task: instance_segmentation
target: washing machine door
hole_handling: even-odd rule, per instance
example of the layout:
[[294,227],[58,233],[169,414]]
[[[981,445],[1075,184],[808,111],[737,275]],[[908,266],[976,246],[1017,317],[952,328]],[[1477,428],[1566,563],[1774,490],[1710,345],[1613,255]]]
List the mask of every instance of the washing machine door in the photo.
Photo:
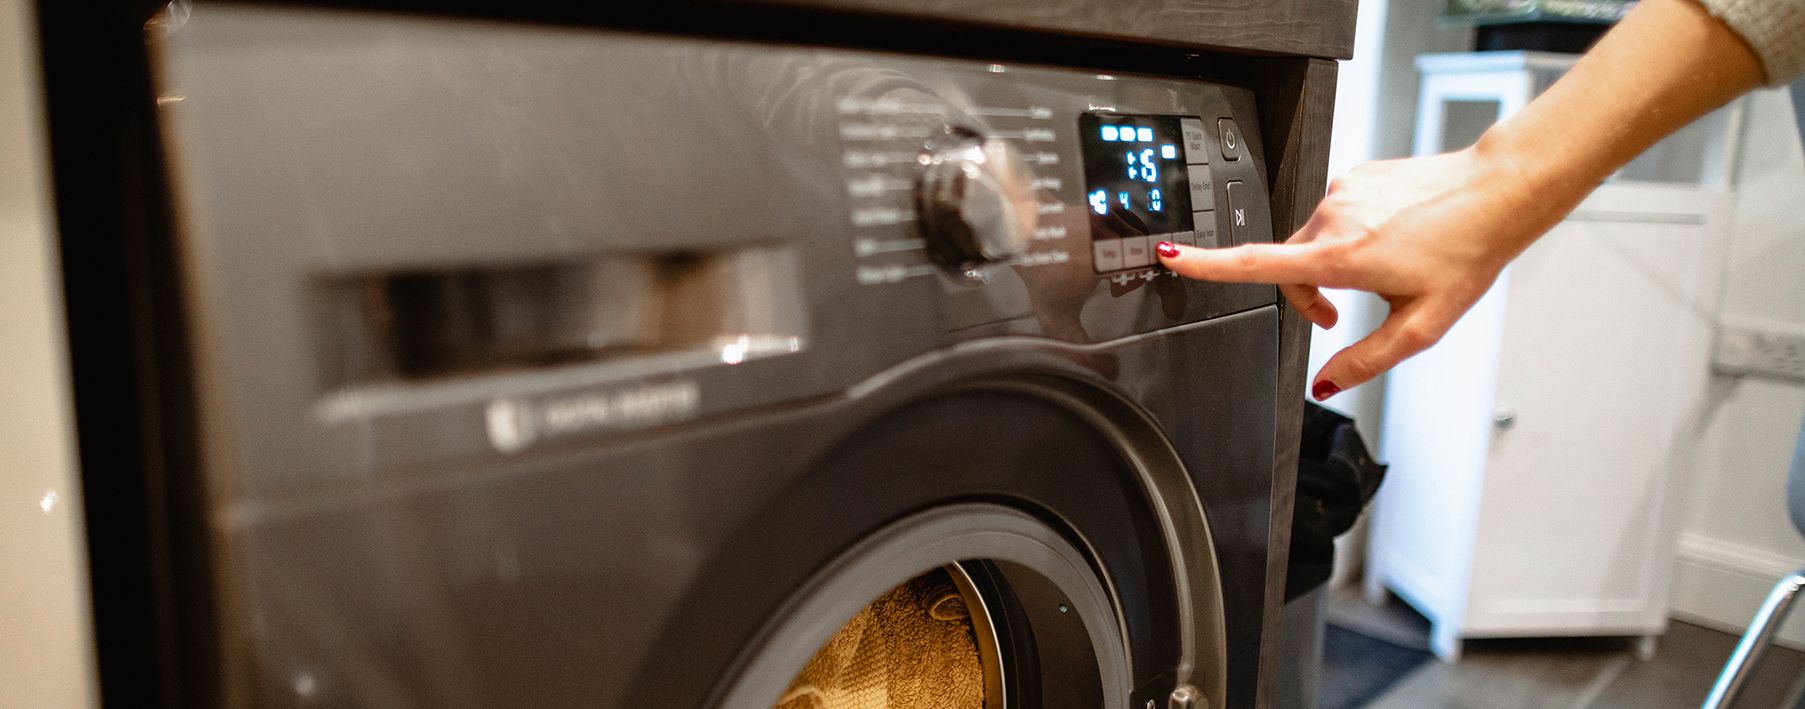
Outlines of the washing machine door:
[[702,704],[735,707],[1138,707],[1192,696],[1222,707],[1226,685],[1219,581],[1203,509],[1179,460],[1153,425],[1121,400],[1068,382],[1018,379],[975,382],[917,399],[870,418],[760,505],[709,563],[646,659],[627,706],[690,706],[688,692],[716,666],[724,679]]

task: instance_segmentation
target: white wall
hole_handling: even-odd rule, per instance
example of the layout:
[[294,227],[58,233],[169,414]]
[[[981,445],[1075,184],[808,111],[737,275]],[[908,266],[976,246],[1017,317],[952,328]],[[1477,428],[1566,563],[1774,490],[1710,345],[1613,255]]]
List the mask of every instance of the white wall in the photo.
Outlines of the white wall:
[[0,0],[0,334],[0,497],[0,707],[88,708],[96,703],[89,635],[89,610],[79,491],[76,475],[59,275],[48,202],[47,169],[30,9],[24,0]]
[[[1410,153],[1419,77],[1413,65],[1414,57],[1423,52],[1460,51],[1472,48],[1471,30],[1440,28],[1435,20],[1444,0],[1364,0],[1359,7],[1354,58],[1340,65],[1328,175],[1335,176],[1369,160],[1403,157]],[[1341,312],[1341,320],[1333,330],[1313,329],[1309,370],[1312,376],[1334,353],[1358,340],[1378,325],[1388,308],[1375,296],[1353,291],[1330,291],[1325,294]],[[1376,453],[1384,387],[1382,378],[1335,396],[1326,406],[1356,419],[1359,430]],[[1364,523],[1337,540],[1336,568],[1330,584],[1338,587],[1355,577],[1361,567],[1365,548]]]
[[[1792,526],[1786,512],[1783,483],[1801,417],[1805,415],[1805,386],[1767,380],[1721,376],[1714,378],[1712,407],[1700,414],[1700,457],[1680,503],[1681,529],[1677,547],[1672,607],[1676,617],[1732,630],[1745,626],[1770,586],[1783,574],[1805,566],[1805,540]],[[1805,223],[1798,206],[1805,203],[1805,156],[1784,90],[1761,92],[1751,97],[1737,174],[1735,213],[1726,262],[1721,314],[1724,318],[1752,319],[1805,327]],[[1782,640],[1805,648],[1805,612],[1795,614]]]

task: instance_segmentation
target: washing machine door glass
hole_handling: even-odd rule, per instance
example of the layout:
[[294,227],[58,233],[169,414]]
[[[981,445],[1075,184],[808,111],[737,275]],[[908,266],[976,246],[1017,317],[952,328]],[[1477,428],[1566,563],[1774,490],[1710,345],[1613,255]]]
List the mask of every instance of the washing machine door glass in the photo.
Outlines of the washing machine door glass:
[[1002,707],[1001,664],[987,608],[963,569],[954,563],[922,574],[878,597],[843,625],[809,660],[775,704],[775,709],[860,709],[884,707],[955,708]]
[[[726,694],[720,706],[771,706],[775,709],[999,709],[1012,706],[1125,708],[1131,689],[1127,639],[1110,593],[1083,553],[1048,524],[1016,509],[995,504],[963,503],[937,507],[892,524],[867,538],[806,584],[772,632],[753,648],[751,659]],[[947,555],[976,557],[938,565]]]

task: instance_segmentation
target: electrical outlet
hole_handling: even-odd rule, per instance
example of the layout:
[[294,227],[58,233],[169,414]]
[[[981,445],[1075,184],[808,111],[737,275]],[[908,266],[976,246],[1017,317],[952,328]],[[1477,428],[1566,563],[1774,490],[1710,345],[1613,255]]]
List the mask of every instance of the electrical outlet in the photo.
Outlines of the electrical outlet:
[[1739,375],[1748,375],[1805,381],[1805,327],[1770,323],[1738,322],[1722,322],[1718,325],[1713,355],[1713,369],[1721,373]]

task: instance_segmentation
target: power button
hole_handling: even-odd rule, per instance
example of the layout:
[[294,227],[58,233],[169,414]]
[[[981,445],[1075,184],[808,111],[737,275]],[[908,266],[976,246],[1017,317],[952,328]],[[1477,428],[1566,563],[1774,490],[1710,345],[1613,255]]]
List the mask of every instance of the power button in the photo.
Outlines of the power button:
[[1228,161],[1237,161],[1241,155],[1242,137],[1232,118],[1221,118],[1218,123],[1220,140],[1223,158]]

